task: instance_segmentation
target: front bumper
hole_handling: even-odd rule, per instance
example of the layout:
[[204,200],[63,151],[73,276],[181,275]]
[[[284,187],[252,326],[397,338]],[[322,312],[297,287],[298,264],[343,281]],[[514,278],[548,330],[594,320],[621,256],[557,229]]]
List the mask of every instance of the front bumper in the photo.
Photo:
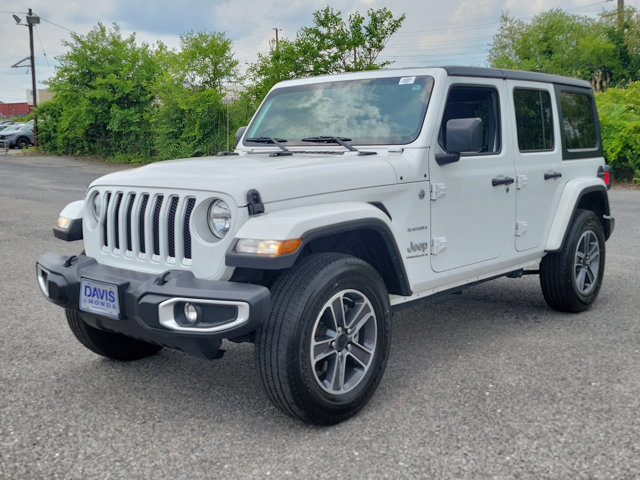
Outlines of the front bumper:
[[[101,330],[118,333],[159,345],[184,351],[191,354],[213,359],[217,356],[222,339],[240,339],[247,336],[263,323],[270,310],[270,292],[266,287],[241,283],[196,279],[191,272],[171,270],[159,275],[141,273],[98,264],[95,259],[83,255],[70,257],[47,253],[39,258],[36,264],[38,282],[43,293],[50,301],[66,309],[78,311],[82,319],[92,326]],[[119,309],[117,318],[80,310],[81,279],[106,283],[117,286]],[[179,317],[185,303],[195,304],[208,320],[202,326],[185,324]]]

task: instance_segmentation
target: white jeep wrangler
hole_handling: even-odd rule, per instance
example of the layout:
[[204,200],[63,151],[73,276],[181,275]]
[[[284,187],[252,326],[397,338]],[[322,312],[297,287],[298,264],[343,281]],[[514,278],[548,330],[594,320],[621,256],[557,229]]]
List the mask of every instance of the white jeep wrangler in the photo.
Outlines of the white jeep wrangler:
[[366,404],[381,380],[389,354],[392,310],[403,304],[498,277],[539,273],[543,296],[552,308],[569,312],[585,311],[599,294],[605,263],[605,241],[615,228],[608,201],[609,171],[604,162],[593,94],[588,82],[550,75],[479,68],[449,67],[363,72],[283,82],[272,89],[247,128],[238,132],[236,152],[212,157],[162,162],[105,176],[90,184],[85,199],[64,207],[53,233],[64,240],[84,239],[84,253],[70,258],[48,252],[37,260],[37,279],[46,298],[65,308],[69,326],[80,342],[96,353],[118,360],[136,360],[168,347],[209,358],[219,358],[222,340],[255,342],[256,365],[268,396],[281,411],[309,423],[330,424],[350,418]]

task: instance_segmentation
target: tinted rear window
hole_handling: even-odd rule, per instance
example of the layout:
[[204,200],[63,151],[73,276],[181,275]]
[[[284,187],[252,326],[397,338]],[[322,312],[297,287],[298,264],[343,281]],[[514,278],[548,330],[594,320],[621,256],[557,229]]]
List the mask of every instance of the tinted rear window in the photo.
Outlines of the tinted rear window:
[[562,125],[565,142],[565,147],[567,151],[589,149],[594,149],[598,147],[598,143],[596,129],[595,110],[592,103],[592,96],[574,92],[560,92],[560,101],[562,113]]

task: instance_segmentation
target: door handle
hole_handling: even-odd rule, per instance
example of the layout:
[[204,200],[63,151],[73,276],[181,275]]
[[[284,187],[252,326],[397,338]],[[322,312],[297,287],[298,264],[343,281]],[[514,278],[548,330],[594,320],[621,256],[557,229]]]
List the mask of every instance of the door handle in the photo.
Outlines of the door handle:
[[492,186],[509,185],[514,183],[515,182],[514,178],[508,177],[498,177],[492,179]]
[[559,172],[553,171],[549,171],[544,174],[544,179],[546,180],[558,178],[562,177],[562,174]]

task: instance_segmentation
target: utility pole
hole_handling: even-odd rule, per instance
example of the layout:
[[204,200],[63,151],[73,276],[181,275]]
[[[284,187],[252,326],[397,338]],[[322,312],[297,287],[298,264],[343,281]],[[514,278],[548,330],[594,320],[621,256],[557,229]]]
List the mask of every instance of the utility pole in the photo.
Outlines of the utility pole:
[[618,29],[622,32],[623,32],[624,28],[624,0],[617,0]]
[[34,48],[33,35],[33,25],[40,22],[40,17],[34,16],[31,8],[28,9],[27,22],[29,31],[30,43],[30,58],[32,78],[33,107],[34,129],[33,128],[34,137],[34,146],[37,147],[38,145],[37,118],[36,110],[37,106],[36,74],[35,71]]
[[273,28],[273,29],[275,32],[276,49],[277,49],[279,41],[278,32],[279,34],[279,29],[277,28]]
[[38,144],[37,121],[37,116],[35,110],[37,106],[36,74],[35,69],[33,34],[33,26],[40,23],[40,17],[34,14],[31,8],[29,8],[26,18],[27,23],[25,25],[21,23],[22,19],[18,16],[14,14],[13,17],[17,25],[22,25],[27,26],[29,30],[30,50],[30,56],[12,65],[12,68],[26,67],[26,65],[21,65],[21,63],[28,59],[30,60],[30,65],[32,77],[32,84],[33,112],[34,126],[33,130],[34,136],[34,144],[37,148]]

